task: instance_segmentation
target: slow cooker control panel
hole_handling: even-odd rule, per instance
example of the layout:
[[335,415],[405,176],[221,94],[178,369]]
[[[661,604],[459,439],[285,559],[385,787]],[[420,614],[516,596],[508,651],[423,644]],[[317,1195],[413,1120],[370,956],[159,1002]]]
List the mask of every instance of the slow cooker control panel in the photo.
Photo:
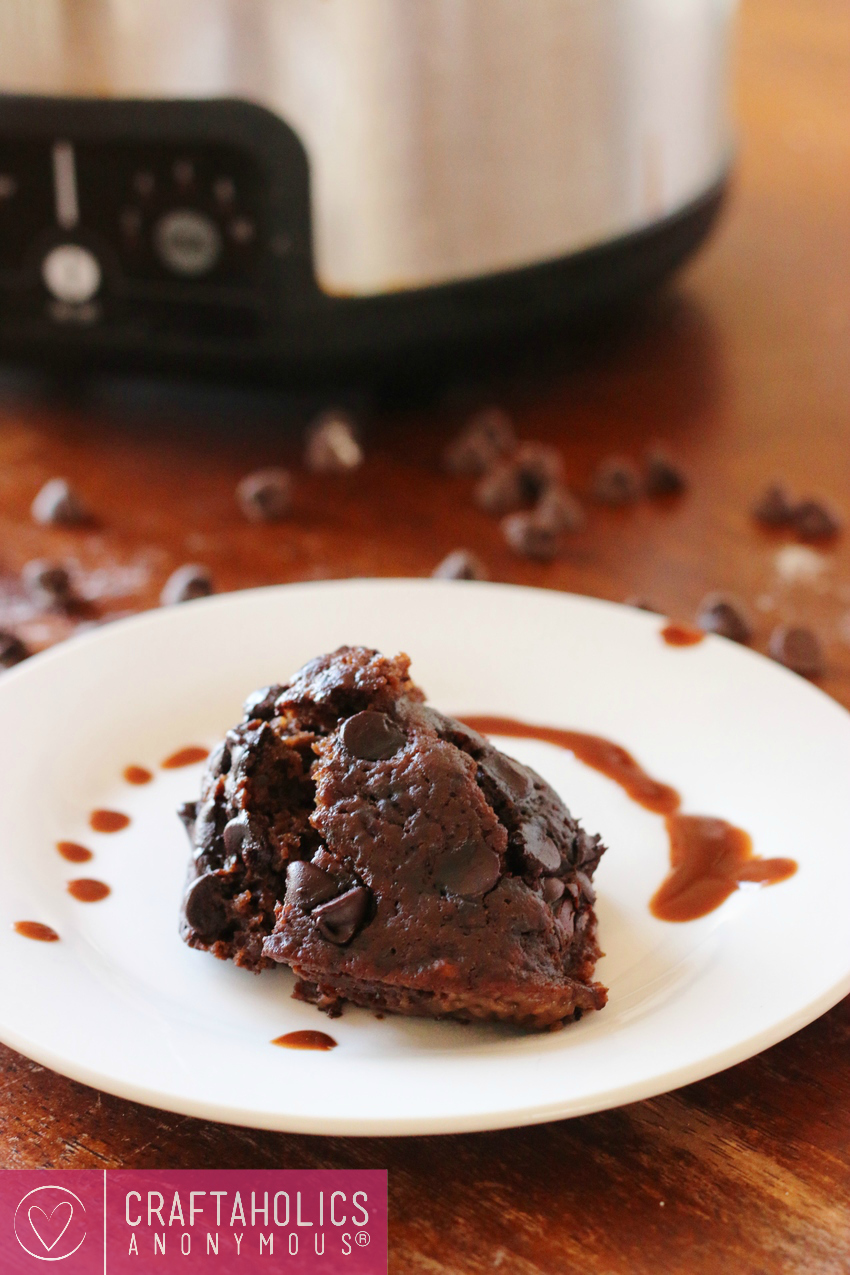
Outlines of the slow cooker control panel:
[[123,341],[156,343],[181,332],[187,341],[255,339],[294,303],[303,302],[310,290],[309,223],[306,158],[285,123],[246,103],[65,103],[53,131],[37,126],[49,121],[52,103],[45,99],[15,99],[17,132],[4,117],[7,102],[0,98],[0,329],[18,327],[104,331]]

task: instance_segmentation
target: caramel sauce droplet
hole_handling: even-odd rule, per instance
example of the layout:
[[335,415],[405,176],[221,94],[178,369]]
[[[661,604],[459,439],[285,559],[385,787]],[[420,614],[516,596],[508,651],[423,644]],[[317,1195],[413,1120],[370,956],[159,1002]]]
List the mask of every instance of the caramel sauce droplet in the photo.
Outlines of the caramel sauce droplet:
[[685,647],[695,645],[703,641],[706,635],[703,630],[677,623],[669,623],[661,631],[661,637],[666,644],[676,647]]
[[304,1050],[328,1051],[336,1047],[338,1042],[328,1034],[315,1030],[299,1030],[285,1034],[273,1039],[270,1043],[286,1048]]
[[51,927],[39,922],[26,920],[15,922],[13,927],[16,932],[22,936],[30,939],[45,942],[54,942],[59,940],[59,934]]
[[123,813],[106,809],[96,809],[90,813],[89,824],[93,830],[103,833],[113,833],[124,829],[131,823],[130,817]]
[[61,841],[56,843],[56,849],[61,856],[68,861],[76,863],[86,862],[93,858],[93,852],[86,847],[78,843],[71,841]]
[[88,903],[100,901],[108,896],[111,892],[111,888],[100,880],[85,878],[68,881],[67,891],[78,901]]
[[197,763],[206,759],[209,754],[209,749],[199,746],[188,746],[178,750],[166,758],[161,764],[163,769],[177,769]]
[[126,782],[137,786],[146,784],[152,781],[153,775],[151,771],[143,767],[136,765],[128,765],[123,772],[123,777]]
[[754,855],[750,836],[743,830],[719,818],[694,815],[674,814],[667,818],[666,823],[670,841],[670,872],[650,901],[650,910],[657,919],[672,922],[691,921],[707,915],[718,907],[744,882],[771,884],[786,880],[797,871],[796,861],[787,858],[763,859]]

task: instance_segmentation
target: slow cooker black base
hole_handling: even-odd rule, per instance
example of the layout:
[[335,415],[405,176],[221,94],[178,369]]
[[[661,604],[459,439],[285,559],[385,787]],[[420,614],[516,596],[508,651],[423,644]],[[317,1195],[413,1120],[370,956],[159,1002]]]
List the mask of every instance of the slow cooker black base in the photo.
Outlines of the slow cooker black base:
[[113,369],[307,383],[383,372],[407,359],[419,366],[432,359],[463,357],[464,350],[526,337],[555,326],[586,327],[653,291],[704,241],[718,216],[728,185],[727,176],[679,212],[639,231],[561,259],[459,283],[368,298],[335,298],[317,292],[294,313],[273,316],[206,307],[194,315],[179,307],[147,323],[140,314],[112,323],[108,306],[99,319],[87,324],[57,323],[29,307],[17,314],[14,297],[5,296],[0,314],[0,356],[67,370]]

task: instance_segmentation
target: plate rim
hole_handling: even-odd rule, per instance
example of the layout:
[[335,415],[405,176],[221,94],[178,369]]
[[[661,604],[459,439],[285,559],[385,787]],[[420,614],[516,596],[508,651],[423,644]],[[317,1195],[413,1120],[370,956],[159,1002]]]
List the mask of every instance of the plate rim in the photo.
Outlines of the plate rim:
[[[583,1115],[658,1096],[706,1078],[758,1054],[816,1020],[850,993],[850,960],[844,973],[810,1002],[756,1032],[700,1058],[630,1082],[624,1082],[584,1095],[541,1104],[454,1115],[441,1113],[392,1119],[391,1125],[381,1117],[319,1117],[308,1113],[264,1111],[163,1091],[64,1058],[60,1052],[8,1027],[0,1020],[0,1041],[29,1058],[71,1079],[120,1098],[191,1117],[282,1132],[328,1136],[405,1136],[463,1133],[519,1127]],[[616,614],[633,611],[624,604],[561,590],[485,581],[446,581],[416,577],[356,577],[330,580],[300,581],[218,594],[192,602],[195,609],[212,610],[294,590],[313,591],[392,589],[400,585],[438,591],[452,590],[534,594]],[[32,657],[6,672],[0,685],[0,704],[3,685],[11,685],[82,647],[111,641],[114,634],[162,624],[174,608],[154,608],[76,635]],[[841,715],[850,719],[849,710],[815,684],[807,683],[807,689]],[[768,660],[775,673],[798,683],[797,675]],[[738,648],[739,655],[765,662],[768,658],[749,648]],[[725,641],[715,635],[706,635],[709,643]],[[662,614],[645,617],[662,622]]]

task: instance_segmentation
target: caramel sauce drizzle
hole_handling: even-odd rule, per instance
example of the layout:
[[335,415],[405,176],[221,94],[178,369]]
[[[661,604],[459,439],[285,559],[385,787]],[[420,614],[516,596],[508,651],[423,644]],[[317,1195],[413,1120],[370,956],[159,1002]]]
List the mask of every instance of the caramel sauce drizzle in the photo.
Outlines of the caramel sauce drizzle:
[[316,1030],[299,1030],[284,1034],[272,1040],[272,1044],[286,1048],[304,1050],[328,1051],[336,1047],[338,1043],[334,1038],[323,1032]]
[[754,855],[750,834],[717,817],[680,814],[681,796],[675,789],[652,778],[625,748],[603,737],[547,726],[534,725],[506,717],[480,716],[463,717],[464,724],[486,735],[537,739],[571,751],[577,759],[616,782],[633,800],[647,809],[664,816],[670,844],[670,872],[650,901],[650,910],[658,919],[671,922],[690,921],[711,913],[743,883],[773,884],[786,880],[797,871],[797,862],[788,858],[764,859]]
[[133,764],[126,767],[123,772],[123,777],[127,783],[138,786],[144,785],[152,781],[153,777],[153,773],[145,767]]
[[60,841],[56,843],[56,848],[59,854],[69,862],[80,863],[88,861],[93,858],[93,852],[86,847],[78,843],[71,841]]
[[23,920],[14,923],[13,928],[19,935],[33,940],[45,942],[54,942],[59,940],[59,934],[51,927],[35,921]]
[[120,812],[106,809],[96,809],[89,815],[89,824],[93,830],[103,833],[114,833],[124,829],[131,823],[130,816]]
[[209,749],[200,746],[192,745],[181,748],[170,755],[161,763],[162,769],[176,769],[191,765],[206,759],[209,754]]
[[671,622],[661,629],[661,637],[666,644],[677,647],[685,647],[695,645],[703,641],[706,635],[704,631],[684,624]]
[[111,892],[111,888],[99,880],[87,878],[79,878],[68,882],[67,889],[69,894],[77,900],[81,902],[91,903],[100,901],[108,896]]

